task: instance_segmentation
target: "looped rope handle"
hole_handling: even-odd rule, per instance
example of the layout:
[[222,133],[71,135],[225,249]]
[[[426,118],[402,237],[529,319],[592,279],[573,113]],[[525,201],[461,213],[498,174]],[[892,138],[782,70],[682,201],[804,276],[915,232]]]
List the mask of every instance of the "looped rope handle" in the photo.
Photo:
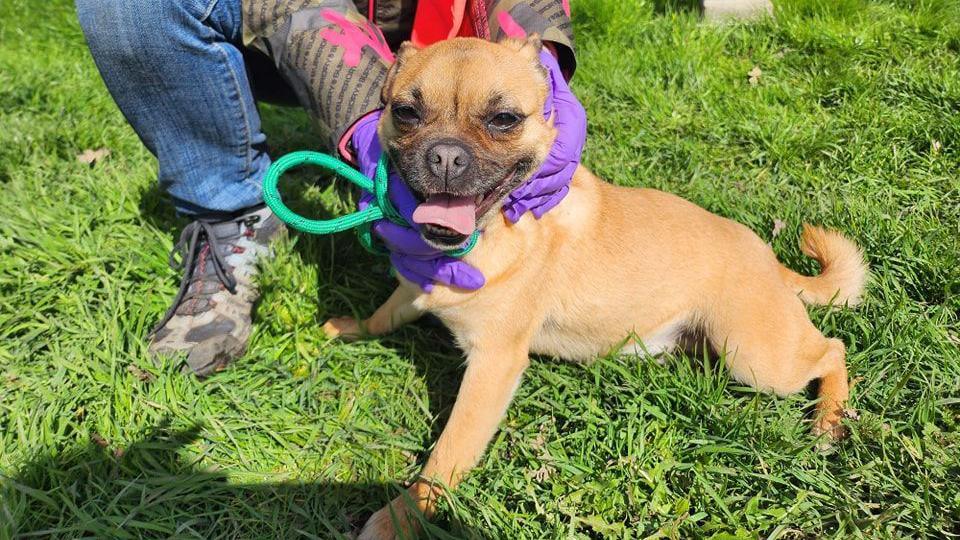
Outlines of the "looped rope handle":
[[[399,213],[388,198],[388,158],[384,153],[378,162],[374,179],[370,179],[349,165],[332,156],[314,151],[295,151],[281,157],[270,166],[263,181],[263,197],[266,204],[280,220],[295,229],[310,234],[325,235],[357,228],[360,242],[368,251],[385,256],[389,251],[375,243],[371,228],[373,222],[384,218],[406,227],[411,226]],[[358,186],[362,190],[373,193],[375,199],[366,209],[328,220],[309,219],[294,212],[282,202],[278,189],[279,177],[290,169],[305,165],[314,165],[326,169]],[[480,232],[476,230],[463,247],[445,252],[450,256],[459,258],[467,254],[475,245]]]

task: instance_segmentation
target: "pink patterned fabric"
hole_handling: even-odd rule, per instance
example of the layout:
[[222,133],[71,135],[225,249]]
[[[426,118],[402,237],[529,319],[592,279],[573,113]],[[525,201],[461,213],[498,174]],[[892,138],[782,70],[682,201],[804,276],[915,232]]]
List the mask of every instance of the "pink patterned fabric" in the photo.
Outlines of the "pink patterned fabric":
[[362,26],[349,21],[344,15],[331,9],[326,9],[321,12],[322,17],[336,26],[338,30],[331,27],[324,28],[320,32],[320,37],[330,43],[343,48],[343,63],[350,67],[355,67],[359,64],[364,46],[370,47],[380,58],[389,63],[393,62],[394,56],[389,47],[380,35],[375,35],[376,27],[368,24],[364,21]]

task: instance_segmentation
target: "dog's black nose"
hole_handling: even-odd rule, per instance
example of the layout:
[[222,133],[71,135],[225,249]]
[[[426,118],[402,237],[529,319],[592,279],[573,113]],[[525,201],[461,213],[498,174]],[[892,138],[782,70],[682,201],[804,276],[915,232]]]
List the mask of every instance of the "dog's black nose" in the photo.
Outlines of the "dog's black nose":
[[447,183],[459,177],[467,168],[472,160],[471,152],[459,142],[451,140],[443,140],[430,147],[426,154],[427,166],[433,175]]

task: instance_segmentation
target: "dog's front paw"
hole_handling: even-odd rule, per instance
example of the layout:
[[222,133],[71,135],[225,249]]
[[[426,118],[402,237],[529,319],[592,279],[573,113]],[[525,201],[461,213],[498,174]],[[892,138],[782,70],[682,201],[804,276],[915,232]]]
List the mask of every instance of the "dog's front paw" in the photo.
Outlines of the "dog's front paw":
[[411,539],[416,537],[417,530],[408,518],[405,507],[394,502],[377,511],[370,517],[357,537],[358,540],[378,540]]
[[360,324],[357,320],[351,317],[338,317],[329,320],[322,326],[322,330],[328,338],[337,338],[347,341],[359,339],[363,334]]

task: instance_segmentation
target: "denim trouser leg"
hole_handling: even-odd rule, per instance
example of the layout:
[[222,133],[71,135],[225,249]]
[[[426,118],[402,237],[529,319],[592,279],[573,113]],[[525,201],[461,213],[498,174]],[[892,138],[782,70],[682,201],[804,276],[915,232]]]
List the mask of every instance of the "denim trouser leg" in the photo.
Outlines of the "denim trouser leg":
[[171,196],[179,213],[191,215],[231,212],[262,203],[261,180],[270,162],[259,117],[239,47],[242,41],[241,0],[77,0],[78,15],[92,55],[111,95],[144,144],[158,158],[160,187]]

